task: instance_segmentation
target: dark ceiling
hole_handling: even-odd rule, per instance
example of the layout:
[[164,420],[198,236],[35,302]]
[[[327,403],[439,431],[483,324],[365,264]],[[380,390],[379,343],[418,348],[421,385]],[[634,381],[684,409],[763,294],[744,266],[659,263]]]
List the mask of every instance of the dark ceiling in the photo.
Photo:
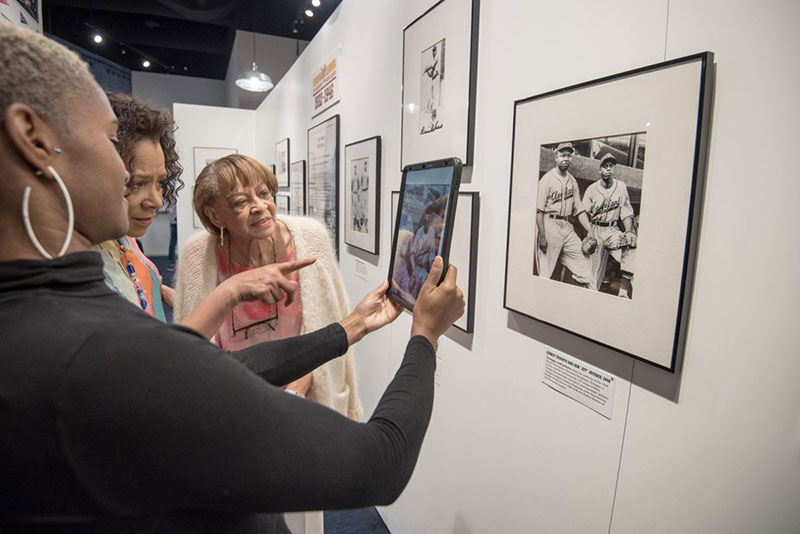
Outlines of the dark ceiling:
[[[310,0],[43,0],[44,31],[84,48],[133,70],[168,73],[217,79],[225,79],[236,29],[310,41],[342,0],[321,0],[320,7],[312,7]],[[99,45],[92,40],[96,30],[105,38]],[[314,12],[314,17],[308,17],[303,13],[310,7]],[[149,69],[142,66],[144,58],[151,62]]]

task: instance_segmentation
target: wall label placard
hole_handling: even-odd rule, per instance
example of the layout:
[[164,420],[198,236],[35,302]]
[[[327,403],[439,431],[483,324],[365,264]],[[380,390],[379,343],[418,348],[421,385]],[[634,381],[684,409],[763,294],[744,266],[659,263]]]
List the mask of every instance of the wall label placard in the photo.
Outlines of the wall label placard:
[[616,378],[612,375],[600,369],[548,347],[545,347],[545,356],[542,382],[546,385],[602,415],[611,420],[615,392]]

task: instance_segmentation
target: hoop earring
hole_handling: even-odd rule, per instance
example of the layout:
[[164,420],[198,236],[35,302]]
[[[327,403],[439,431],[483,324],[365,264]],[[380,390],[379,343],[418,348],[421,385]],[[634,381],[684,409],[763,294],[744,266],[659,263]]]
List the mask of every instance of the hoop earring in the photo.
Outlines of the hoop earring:
[[[74,228],[74,212],[71,197],[62,179],[51,165],[46,168],[53,178],[57,183],[66,203],[68,218],[68,226],[65,239],[56,257],[60,257],[64,255],[71,241]],[[53,259],[53,257],[46,251],[37,238],[30,222],[29,203],[31,187],[29,186],[25,188],[23,195],[22,210],[23,222],[29,239],[40,254],[47,259]]]
[[219,243],[221,247],[224,246],[224,227],[221,226],[220,228],[220,232]]

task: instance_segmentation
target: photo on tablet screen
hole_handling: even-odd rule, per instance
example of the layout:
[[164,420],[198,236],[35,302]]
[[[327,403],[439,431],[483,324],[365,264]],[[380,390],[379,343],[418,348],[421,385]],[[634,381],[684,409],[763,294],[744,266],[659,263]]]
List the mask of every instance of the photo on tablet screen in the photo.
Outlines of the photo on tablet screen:
[[401,195],[401,205],[396,233],[391,272],[392,280],[390,292],[405,304],[413,307],[420,290],[427,278],[434,259],[438,254],[445,258],[449,249],[448,219],[454,182],[455,180],[457,196],[458,172],[451,166],[409,170],[405,175],[404,189]]

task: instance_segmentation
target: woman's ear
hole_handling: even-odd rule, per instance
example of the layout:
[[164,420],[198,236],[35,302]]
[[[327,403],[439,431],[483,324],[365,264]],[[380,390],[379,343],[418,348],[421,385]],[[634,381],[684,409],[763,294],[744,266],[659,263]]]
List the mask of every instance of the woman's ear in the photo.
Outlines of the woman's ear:
[[222,228],[223,226],[221,218],[217,214],[216,210],[211,206],[206,206],[202,209],[205,215],[217,228]]
[[5,111],[3,115],[2,126],[12,145],[16,148],[22,159],[26,161],[34,170],[43,173],[47,173],[47,167],[52,164],[57,152],[58,137],[55,131],[43,121],[30,106],[20,103],[13,103]]

